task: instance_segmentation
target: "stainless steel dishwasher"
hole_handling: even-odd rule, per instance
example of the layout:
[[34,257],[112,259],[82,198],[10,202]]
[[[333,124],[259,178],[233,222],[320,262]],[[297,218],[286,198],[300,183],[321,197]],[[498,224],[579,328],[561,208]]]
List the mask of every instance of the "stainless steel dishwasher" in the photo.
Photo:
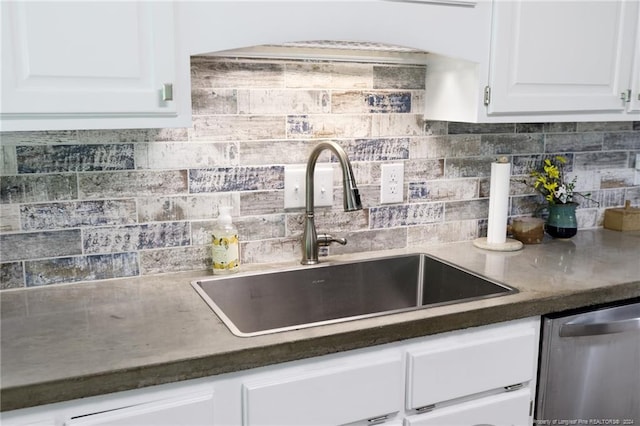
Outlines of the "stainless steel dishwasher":
[[640,300],[635,300],[631,303],[591,311],[545,317],[543,322],[539,380],[535,424],[598,425],[640,425]]

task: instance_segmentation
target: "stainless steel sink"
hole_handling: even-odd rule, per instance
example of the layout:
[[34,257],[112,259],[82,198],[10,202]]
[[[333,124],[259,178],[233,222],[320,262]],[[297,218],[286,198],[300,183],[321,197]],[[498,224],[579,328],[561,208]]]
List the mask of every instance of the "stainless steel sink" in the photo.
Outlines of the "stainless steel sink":
[[332,264],[328,263],[282,271],[209,278],[191,282],[195,289],[235,335],[245,337],[328,324],[491,297],[513,293],[516,289],[480,276],[424,254],[411,254],[367,260]]

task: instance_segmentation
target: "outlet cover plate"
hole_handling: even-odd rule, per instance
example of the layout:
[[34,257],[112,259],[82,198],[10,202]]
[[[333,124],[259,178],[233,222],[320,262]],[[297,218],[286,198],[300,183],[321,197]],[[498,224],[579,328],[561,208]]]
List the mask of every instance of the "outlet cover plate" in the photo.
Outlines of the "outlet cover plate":
[[404,182],[404,163],[397,163],[395,164],[382,164],[381,167],[380,204],[398,203],[403,202]]
[[[284,209],[304,208],[306,199],[306,165],[289,165],[285,166],[284,181]],[[329,164],[317,164],[314,173],[314,207],[333,206],[333,167]]]

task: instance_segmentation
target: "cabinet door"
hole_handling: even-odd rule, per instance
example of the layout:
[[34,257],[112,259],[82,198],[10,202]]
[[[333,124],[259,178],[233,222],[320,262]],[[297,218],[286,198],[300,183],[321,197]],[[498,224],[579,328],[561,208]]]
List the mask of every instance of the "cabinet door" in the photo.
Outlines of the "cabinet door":
[[259,378],[247,379],[243,386],[243,424],[247,426],[267,425],[290,426],[308,425],[329,426],[369,420],[400,411],[402,404],[402,381],[403,371],[400,354],[389,356],[360,357],[352,356],[338,362],[332,361],[313,364],[299,370],[295,369],[283,370]]
[[196,393],[129,406],[91,413],[79,413],[65,422],[63,426],[172,426],[179,425],[210,426],[214,424],[213,397],[213,391],[202,391]]
[[565,0],[549,2],[528,0],[494,2],[494,28],[491,54],[490,83],[491,93],[488,114],[531,113],[558,113],[599,112],[624,113],[626,106],[620,95],[630,89],[631,75],[636,30],[638,2],[621,0],[615,1],[569,1]]
[[637,113],[640,112],[640,8],[639,6],[638,15],[638,22],[636,38],[636,42],[634,52],[634,64],[632,73],[633,79],[631,87],[631,96],[630,101],[628,107],[629,112],[633,112]]
[[413,346],[407,352],[407,388],[406,409],[414,409],[479,393],[527,382],[533,379],[537,360],[537,320],[530,323],[506,325],[499,328],[470,332],[465,335],[457,335]]
[[[3,130],[23,130],[56,129],[55,120],[75,119],[70,126],[66,123],[64,128],[98,127],[83,125],[81,120],[126,118],[135,119],[152,116],[176,117],[176,103],[162,98],[169,98],[164,85],[175,83],[176,74],[173,3],[169,2],[101,1],[97,2],[59,1],[25,2],[8,1],[2,3],[2,110]],[[39,127],[38,121],[51,120]]]
[[531,424],[530,411],[530,390],[526,388],[517,391],[490,396],[443,408],[430,413],[412,416],[405,419],[405,426],[467,426],[471,425],[494,426],[525,426]]

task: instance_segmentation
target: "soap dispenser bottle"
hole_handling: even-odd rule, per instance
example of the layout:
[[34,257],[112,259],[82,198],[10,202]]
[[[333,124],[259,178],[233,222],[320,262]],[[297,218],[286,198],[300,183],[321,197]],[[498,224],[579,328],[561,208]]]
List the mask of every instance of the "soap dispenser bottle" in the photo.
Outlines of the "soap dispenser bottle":
[[238,230],[232,223],[231,212],[231,207],[227,206],[220,206],[218,219],[212,235],[212,265],[214,274],[226,274],[238,272],[240,264]]

